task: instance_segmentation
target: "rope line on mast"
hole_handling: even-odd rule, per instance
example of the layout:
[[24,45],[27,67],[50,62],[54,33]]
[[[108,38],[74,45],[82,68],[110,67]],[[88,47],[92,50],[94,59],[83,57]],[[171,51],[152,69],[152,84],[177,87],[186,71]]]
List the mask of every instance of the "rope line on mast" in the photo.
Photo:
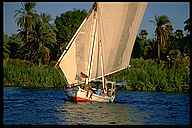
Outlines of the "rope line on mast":
[[93,54],[93,50],[95,46],[95,40],[96,36],[95,38],[96,33],[97,23],[97,17],[96,13],[97,9],[96,11],[96,5],[93,11],[94,11],[93,14],[94,12],[94,17],[93,32],[93,36],[92,34],[93,37],[93,41],[92,39],[91,45],[90,56],[88,66],[88,80],[87,78],[86,83],[87,85],[90,79],[90,73],[92,66]]
[[[103,54],[104,56],[103,48],[103,44],[101,43],[105,42],[105,37],[103,27],[104,29],[103,25],[102,18],[101,10],[99,9],[98,13],[98,17],[100,25],[100,37],[101,39],[103,35],[103,40],[102,42],[100,38],[99,40],[100,52],[101,56],[100,54],[101,58],[101,65],[102,75],[103,87],[104,93],[108,93],[106,92],[107,90],[107,86],[105,84],[105,74],[104,65]],[[99,7],[101,8],[103,7]]]

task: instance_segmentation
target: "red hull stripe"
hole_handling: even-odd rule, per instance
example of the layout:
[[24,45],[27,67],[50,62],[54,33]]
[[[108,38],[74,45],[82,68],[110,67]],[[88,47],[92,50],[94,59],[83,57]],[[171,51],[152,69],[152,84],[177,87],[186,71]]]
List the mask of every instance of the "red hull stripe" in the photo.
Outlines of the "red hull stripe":
[[77,102],[89,102],[90,100],[89,99],[85,99],[80,97],[75,96],[74,98],[73,96],[73,100]]

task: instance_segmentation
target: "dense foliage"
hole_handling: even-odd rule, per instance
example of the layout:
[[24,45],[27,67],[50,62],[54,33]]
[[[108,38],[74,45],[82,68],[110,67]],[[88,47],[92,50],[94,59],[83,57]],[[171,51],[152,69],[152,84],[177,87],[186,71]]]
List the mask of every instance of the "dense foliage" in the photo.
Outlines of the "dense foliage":
[[68,11],[62,14],[60,15],[62,16],[57,16],[55,20],[56,27],[58,31],[56,32],[57,38],[57,49],[53,50],[57,52],[58,53],[55,53],[57,58],[61,55],[65,48],[80,25],[85,17],[86,17],[87,13],[85,10],[75,10],[75,9],[72,11]]
[[32,63],[41,65],[42,64],[48,64],[52,61],[56,61],[60,56],[63,51],[81,23],[84,18],[86,17],[87,13],[85,10],[78,10],[68,11],[61,14],[61,16],[57,16],[53,23],[50,15],[45,13],[38,13],[35,9],[36,4],[32,2],[28,2],[24,4],[20,10],[16,10],[15,15],[16,22],[18,27],[19,27],[18,32],[17,34],[14,34],[9,37],[5,32],[4,35],[4,58],[19,58],[23,60],[27,60],[31,62]]
[[[173,66],[175,67],[171,69],[167,66],[166,62],[161,61],[159,65],[150,59],[146,60],[142,59],[132,59],[130,63],[131,67],[128,69],[123,70],[113,75],[108,77],[108,80],[117,81],[122,80],[127,82],[127,85],[123,89],[130,90],[155,91],[178,92],[187,92],[189,88],[189,74],[188,59],[184,60],[182,64]],[[63,88],[67,84],[64,77],[63,78],[63,73],[57,70],[53,66],[41,65],[40,67],[27,61],[16,59],[9,59],[4,66],[4,83],[6,86],[10,86],[14,85],[23,87],[36,88]]]

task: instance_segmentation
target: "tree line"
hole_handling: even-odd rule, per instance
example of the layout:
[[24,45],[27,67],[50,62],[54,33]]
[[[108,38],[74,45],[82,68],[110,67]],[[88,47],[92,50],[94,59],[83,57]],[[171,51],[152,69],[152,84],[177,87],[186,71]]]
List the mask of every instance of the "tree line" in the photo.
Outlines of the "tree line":
[[[36,3],[32,2],[28,2],[22,3],[22,7],[18,10],[15,11],[15,22],[19,28],[16,34],[9,36],[4,32],[3,39],[3,59],[13,58],[17,58],[30,61],[32,63],[41,65],[42,63],[47,65],[53,61],[57,61],[60,56],[66,47],[68,43],[88,13],[84,10],[76,10],[76,9],[62,13],[59,17],[58,15],[55,20],[51,23],[53,20],[49,14],[43,13],[38,13],[35,9]],[[183,22],[185,23],[184,30],[186,34],[181,29],[174,30],[171,22],[168,16],[164,15],[159,16],[155,16],[153,20],[149,20],[153,26],[155,24],[155,31],[154,29],[155,37],[151,39],[148,38],[148,34],[147,30],[141,30],[136,39],[133,50],[132,54],[132,58],[152,59],[158,63],[161,61],[169,62],[167,66],[172,66],[173,62],[182,63],[183,59],[189,58],[191,45],[190,43],[191,39],[190,34],[192,27],[191,25],[192,21],[191,19],[187,19]]]
[[187,59],[189,60],[191,45],[190,43],[191,39],[190,34],[192,26],[191,25],[192,22],[191,19],[186,19],[188,20],[184,21],[185,27],[184,25],[184,30],[186,33],[185,35],[183,31],[179,29],[175,30],[173,28],[171,22],[168,16],[164,15],[160,15],[162,16],[156,16],[155,15],[154,20],[150,20],[150,22],[154,23],[155,27],[155,38],[151,38],[153,39],[148,38],[148,34],[147,30],[141,30],[136,39],[133,51],[132,57],[135,58],[152,59],[158,63],[161,61],[166,61],[175,63],[180,62],[180,63],[184,60],[182,59]]
[[78,10],[74,9],[74,10],[63,13],[59,16],[57,16],[53,23],[49,23],[53,20],[52,19],[50,15],[45,13],[38,13],[35,9],[36,3],[32,2],[26,2],[25,4],[21,3],[23,8],[19,8],[21,9],[15,11],[15,21],[18,27],[17,33],[10,36],[9,36],[5,33],[4,32],[3,45],[3,57],[4,59],[11,58],[17,58],[30,61],[32,63],[41,65],[42,64],[50,64],[51,61],[56,61],[60,56],[68,43],[87,14],[86,10]]

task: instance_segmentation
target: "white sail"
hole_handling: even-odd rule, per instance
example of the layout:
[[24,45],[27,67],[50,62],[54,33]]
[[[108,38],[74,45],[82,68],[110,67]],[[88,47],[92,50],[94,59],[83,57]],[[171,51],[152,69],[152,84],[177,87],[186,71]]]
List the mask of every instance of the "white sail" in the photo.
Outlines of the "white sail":
[[64,73],[67,80],[69,84],[72,84],[77,83],[77,82],[82,80],[80,76],[80,73],[88,74],[88,65],[89,55],[91,43],[91,36],[93,29],[93,25],[92,25],[94,20],[93,19],[94,13],[92,12],[86,19],[84,24],[81,25],[77,34],[72,41],[69,50],[65,53],[67,54],[62,55],[58,63],[59,65],[59,66]]
[[[64,73],[66,77],[69,84],[73,84],[79,81],[84,80],[80,76],[81,73],[88,75],[90,79],[94,79],[98,78],[102,76],[102,68],[104,75],[108,75],[128,67],[134,43],[136,36],[138,30],[146,8],[146,3],[131,2],[129,3],[127,2],[123,3],[101,2],[97,3],[96,11],[92,11],[86,21],[82,25],[79,29],[76,35],[72,40],[68,51],[60,57],[59,62],[59,66]],[[100,62],[103,61],[103,63]]]
[[[148,3],[144,3],[132,2],[128,3],[128,2],[124,3],[120,2],[121,3],[115,2],[116,3],[101,2],[103,3],[98,3],[97,8],[98,27],[97,30],[98,34],[97,41],[98,39],[97,44],[95,48],[95,50],[92,69],[91,79],[94,79],[102,76],[100,53],[101,55],[103,52],[103,58],[104,72],[105,76],[126,68],[129,64],[130,59],[136,36],[138,30],[142,20],[147,4]],[[102,45],[102,51],[99,52],[99,41],[101,41]]]

